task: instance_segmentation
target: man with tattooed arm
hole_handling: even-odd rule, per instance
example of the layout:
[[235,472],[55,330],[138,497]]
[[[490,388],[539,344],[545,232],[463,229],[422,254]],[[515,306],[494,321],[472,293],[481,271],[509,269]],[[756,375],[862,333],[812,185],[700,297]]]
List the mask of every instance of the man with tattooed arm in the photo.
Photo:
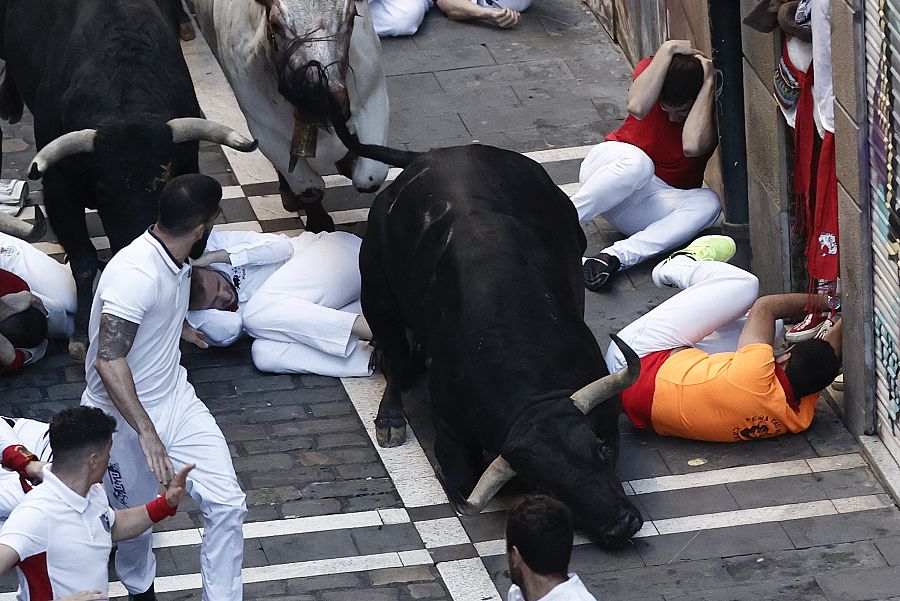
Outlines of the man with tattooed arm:
[[[89,327],[90,344],[86,360],[86,387],[81,404],[102,409],[117,419],[105,485],[114,510],[142,505],[156,497],[160,484],[165,485],[186,465],[197,464],[188,477],[187,490],[200,506],[204,519],[204,535],[200,551],[204,601],[239,601],[242,597],[241,573],[243,549],[242,525],[246,510],[245,497],[236,478],[227,444],[216,422],[187,379],[187,372],[180,364],[180,338],[206,348],[202,336],[185,322],[189,299],[191,271],[189,259],[201,256],[218,212],[223,189],[213,178],[193,173],[172,179],[161,194],[158,220],[145,233],[115,255],[104,270],[95,292]],[[133,540],[119,542],[115,567],[132,600],[143,601],[155,599],[153,585],[156,569],[150,529]]]

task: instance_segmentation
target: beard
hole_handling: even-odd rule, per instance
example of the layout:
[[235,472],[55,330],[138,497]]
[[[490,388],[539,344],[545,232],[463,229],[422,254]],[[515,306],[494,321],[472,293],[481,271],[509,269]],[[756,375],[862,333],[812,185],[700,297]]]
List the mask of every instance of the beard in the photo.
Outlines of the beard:
[[190,259],[195,260],[201,257],[204,252],[212,230],[211,226],[205,228],[203,236],[193,244],[188,255]]

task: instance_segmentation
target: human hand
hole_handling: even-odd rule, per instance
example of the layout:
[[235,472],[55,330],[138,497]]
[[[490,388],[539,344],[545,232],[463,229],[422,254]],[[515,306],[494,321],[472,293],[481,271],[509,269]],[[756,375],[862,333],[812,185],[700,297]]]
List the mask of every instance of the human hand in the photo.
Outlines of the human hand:
[[691,55],[703,55],[701,51],[692,47],[690,40],[668,40],[660,46],[660,51],[664,51],[670,55],[680,54]]
[[24,467],[25,474],[28,480],[33,484],[40,484],[43,480],[43,474],[42,470],[46,463],[42,461],[34,460],[36,461],[31,461]]
[[173,509],[177,508],[184,495],[186,488],[186,477],[189,472],[196,467],[194,463],[187,465],[178,472],[169,484],[166,491],[166,501],[169,507]]
[[104,594],[98,589],[90,589],[92,590],[87,590],[60,598],[57,598],[53,601],[87,601],[104,600],[108,599],[108,595]]
[[202,349],[207,349],[210,345],[205,341],[205,337],[203,333],[197,329],[192,327],[187,321],[185,321],[182,328],[181,339],[192,344]]
[[713,61],[702,54],[698,54],[697,57],[700,62],[703,69],[704,79],[706,80],[714,77],[716,72]]
[[157,478],[158,482],[164,485],[168,485],[175,473],[174,468],[169,458],[165,447],[155,431],[138,434],[139,443],[151,470]]
[[230,254],[224,248],[219,250],[211,251],[207,251],[197,259],[190,262],[193,267],[207,267],[214,263],[231,263]]
[[492,9],[486,20],[496,26],[502,28],[508,28],[516,25],[521,17],[520,13],[507,8],[500,8],[496,9]]

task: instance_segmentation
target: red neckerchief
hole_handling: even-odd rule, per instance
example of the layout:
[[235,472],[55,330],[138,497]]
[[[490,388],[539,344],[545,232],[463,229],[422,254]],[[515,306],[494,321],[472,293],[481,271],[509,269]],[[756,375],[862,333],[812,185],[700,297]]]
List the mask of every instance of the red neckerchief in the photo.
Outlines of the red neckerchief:
[[800,86],[800,95],[796,104],[794,139],[795,145],[794,180],[794,191],[798,199],[799,209],[797,216],[796,226],[800,232],[807,233],[812,226],[812,218],[809,194],[812,174],[812,161],[815,132],[815,123],[813,115],[814,101],[812,93],[813,75],[813,66],[811,62],[806,72],[802,72],[791,62],[786,41],[782,48],[782,57],[789,72],[798,82]]
[[775,363],[775,374],[784,391],[787,403],[795,413],[799,413],[800,407],[800,403],[796,398],[791,384],[783,368],[777,363]]

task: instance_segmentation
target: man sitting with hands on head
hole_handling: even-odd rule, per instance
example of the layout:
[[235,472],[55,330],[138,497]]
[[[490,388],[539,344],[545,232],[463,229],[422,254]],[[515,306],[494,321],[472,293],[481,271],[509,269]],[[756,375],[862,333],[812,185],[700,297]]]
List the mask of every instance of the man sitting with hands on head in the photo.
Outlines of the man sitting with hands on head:
[[590,221],[599,215],[627,237],[606,248],[598,255],[584,259],[583,274],[586,287],[594,292],[604,290],[618,270],[633,266],[655,255],[684,243],[715,222],[722,210],[716,192],[702,187],[704,170],[718,142],[714,110],[715,72],[712,62],[685,40],[670,40],[663,43],[653,57],[644,59],[637,64],[627,100],[628,116],[622,126],[590,151],[580,167],[580,190],[571,197],[581,222]]

